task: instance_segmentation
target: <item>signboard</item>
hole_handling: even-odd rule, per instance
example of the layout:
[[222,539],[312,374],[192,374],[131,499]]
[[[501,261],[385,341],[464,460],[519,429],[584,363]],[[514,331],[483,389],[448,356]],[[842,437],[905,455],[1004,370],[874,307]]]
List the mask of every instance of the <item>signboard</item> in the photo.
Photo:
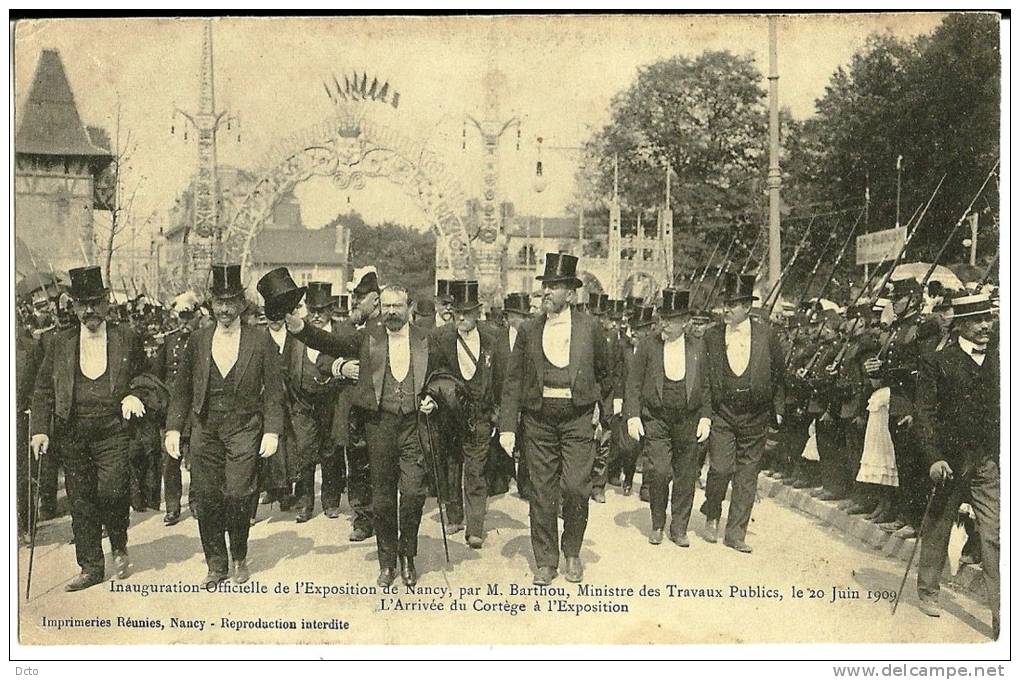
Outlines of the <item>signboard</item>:
[[859,266],[878,263],[894,259],[902,248],[906,238],[906,226],[859,235],[856,240],[856,264]]

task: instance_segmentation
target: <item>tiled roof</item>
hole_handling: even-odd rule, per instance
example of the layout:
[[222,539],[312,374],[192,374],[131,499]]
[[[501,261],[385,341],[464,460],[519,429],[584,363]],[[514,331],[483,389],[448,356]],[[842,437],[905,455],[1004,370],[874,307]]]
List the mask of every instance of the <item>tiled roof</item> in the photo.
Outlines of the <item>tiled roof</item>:
[[110,157],[109,152],[93,144],[82,122],[58,51],[49,49],[42,51],[16,134],[15,152],[48,155]]
[[336,228],[323,228],[321,229],[263,229],[256,238],[252,250],[252,261],[258,263],[281,265],[314,264],[343,264],[345,253],[335,253]]

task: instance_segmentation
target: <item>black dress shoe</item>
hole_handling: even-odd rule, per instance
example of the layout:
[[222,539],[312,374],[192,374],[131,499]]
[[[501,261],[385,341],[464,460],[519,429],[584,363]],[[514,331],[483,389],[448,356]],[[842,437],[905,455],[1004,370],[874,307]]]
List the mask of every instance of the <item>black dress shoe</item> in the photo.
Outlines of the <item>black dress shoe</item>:
[[565,567],[565,578],[572,583],[580,583],[583,579],[583,565],[579,557],[567,557]]
[[632,492],[632,484],[628,482],[624,482],[622,486],[622,492],[624,496],[630,496]]
[[201,588],[209,589],[227,580],[228,574],[225,572],[210,570],[201,583]]
[[339,508],[329,508],[324,511],[325,516],[330,519],[336,519],[341,516],[341,512]]
[[179,510],[177,511],[168,511],[164,516],[163,521],[166,526],[171,526],[175,525],[181,521],[181,514]]
[[458,522],[454,522],[447,525],[446,529],[448,535],[453,535],[459,533],[465,529],[465,524]]
[[710,543],[715,543],[718,541],[719,521],[718,519],[711,520],[706,520],[705,531],[705,540]]
[[652,529],[652,530],[648,538],[648,542],[653,545],[659,545],[663,542],[664,538],[664,533],[663,529],[659,528],[657,529]]
[[127,578],[129,574],[129,561],[127,551],[114,551],[113,556],[115,575],[118,580],[122,580]]
[[360,542],[366,540],[375,534],[372,528],[368,528],[361,526],[355,526],[349,537],[349,541],[354,542]]
[[92,573],[83,571],[64,586],[66,592],[76,592],[96,585],[102,582],[104,577],[102,574]]
[[389,587],[395,580],[397,575],[396,573],[396,569],[392,567],[381,568],[377,580],[377,585],[381,587]]
[[753,552],[753,548],[749,545],[742,541],[724,541],[725,545],[739,552],[748,554]]
[[643,484],[639,488],[639,499],[643,502],[650,502],[650,498],[649,491],[648,487]]
[[540,586],[549,586],[557,576],[557,570],[552,567],[539,567],[536,571],[533,580],[533,585]]
[[690,543],[686,531],[682,534],[678,534],[671,532],[669,536],[670,540],[678,546],[681,547],[686,548],[690,547]]
[[242,559],[243,560],[237,560],[234,565],[235,569],[234,572],[233,581],[238,584],[242,584],[246,582],[250,579],[250,572],[246,560]]
[[401,557],[401,577],[405,586],[410,587],[414,587],[417,582],[417,574],[414,563],[413,557]]
[[307,522],[312,518],[313,512],[311,509],[304,508],[296,515],[295,520],[298,523],[303,523]]
[[604,490],[602,488],[594,487],[591,493],[591,499],[598,503],[606,503],[606,499]]
[[483,545],[483,541],[482,537],[476,536],[467,536],[467,545],[473,549],[481,549]]
[[279,503],[281,511],[290,511],[293,507],[296,501],[293,495],[287,495],[280,498]]

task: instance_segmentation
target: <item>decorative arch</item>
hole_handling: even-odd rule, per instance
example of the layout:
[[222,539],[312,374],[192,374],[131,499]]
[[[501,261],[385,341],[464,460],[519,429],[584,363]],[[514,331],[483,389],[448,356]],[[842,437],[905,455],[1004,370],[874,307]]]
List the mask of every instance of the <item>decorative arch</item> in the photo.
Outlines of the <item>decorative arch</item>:
[[578,273],[578,277],[583,283],[583,288],[586,294],[584,301],[587,301],[587,294],[594,293],[599,293],[599,294],[607,292],[598,277],[594,274],[588,271],[582,271]]
[[388,180],[419,206],[442,244],[447,267],[459,278],[474,278],[475,267],[470,244],[472,237],[468,232],[462,214],[466,198],[458,181],[436,153],[385,125],[362,118],[356,122],[343,115],[337,115],[280,143],[265,158],[260,167],[266,168],[232,217],[224,235],[225,250],[246,272],[250,269],[253,242],[278,200],[298,184],[314,176],[329,177],[339,189],[363,189],[368,179],[381,178]]
[[644,271],[632,272],[623,282],[622,291],[622,296],[634,296],[643,297],[647,303],[654,299],[659,292],[660,286],[654,275]]

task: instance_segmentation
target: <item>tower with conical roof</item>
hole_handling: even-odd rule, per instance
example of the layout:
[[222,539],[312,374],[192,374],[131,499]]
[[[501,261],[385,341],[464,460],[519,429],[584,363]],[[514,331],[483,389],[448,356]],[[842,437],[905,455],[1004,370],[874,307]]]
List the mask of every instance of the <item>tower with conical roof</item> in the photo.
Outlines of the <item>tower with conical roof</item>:
[[[109,149],[100,146],[106,134],[96,128],[86,128],[81,119],[59,52],[54,49],[43,49],[24,104],[16,112],[17,124],[15,138],[15,233],[32,252],[37,261],[33,266],[45,271],[49,269],[62,270],[94,262],[93,210],[105,207],[96,203],[96,179],[113,160]],[[24,270],[23,263],[18,263],[18,270]]]

